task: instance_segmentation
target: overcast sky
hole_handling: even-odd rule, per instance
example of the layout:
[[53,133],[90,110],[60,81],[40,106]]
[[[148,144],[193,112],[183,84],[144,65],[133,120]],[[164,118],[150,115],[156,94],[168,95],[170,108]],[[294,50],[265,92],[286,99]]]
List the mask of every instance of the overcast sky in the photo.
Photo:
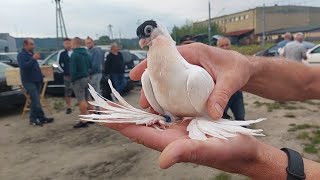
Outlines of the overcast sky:
[[[114,37],[119,37],[120,31],[122,37],[130,38],[135,37],[135,32],[138,22],[142,22],[149,19],[155,19],[164,22],[170,30],[175,25],[181,25],[185,23],[187,19],[194,21],[207,19],[208,15],[208,0],[62,0],[62,4],[63,12],[66,23],[68,34],[71,37],[76,36],[85,37],[88,35],[95,38],[102,35],[109,35],[108,24],[112,24]],[[7,32],[16,37],[55,37],[55,7],[54,0],[0,0],[0,33]],[[268,5],[276,3],[280,4],[288,3],[300,5],[320,5],[319,0],[248,0],[244,1],[234,0],[211,0],[212,6],[212,16],[222,15],[248,9],[257,6],[261,6],[264,2]]]

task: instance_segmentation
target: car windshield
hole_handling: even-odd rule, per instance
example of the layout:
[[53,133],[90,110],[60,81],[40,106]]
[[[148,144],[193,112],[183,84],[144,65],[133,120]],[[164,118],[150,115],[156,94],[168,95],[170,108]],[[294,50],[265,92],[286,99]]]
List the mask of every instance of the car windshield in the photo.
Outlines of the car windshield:
[[140,59],[145,59],[147,56],[147,51],[133,51],[133,55],[134,54]]
[[7,56],[11,59],[15,61],[17,61],[17,53],[13,53],[11,54],[7,54]]

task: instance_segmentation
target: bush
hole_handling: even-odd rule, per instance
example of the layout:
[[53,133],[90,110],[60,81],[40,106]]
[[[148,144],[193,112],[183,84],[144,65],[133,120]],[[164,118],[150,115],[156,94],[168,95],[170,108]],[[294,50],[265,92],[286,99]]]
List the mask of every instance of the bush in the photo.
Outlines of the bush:
[[251,45],[245,45],[237,46],[233,46],[233,48],[232,49],[242,54],[247,55],[253,55],[260,51],[267,49],[273,46],[275,44],[270,43],[266,44],[265,48],[264,48],[260,45],[255,44]]

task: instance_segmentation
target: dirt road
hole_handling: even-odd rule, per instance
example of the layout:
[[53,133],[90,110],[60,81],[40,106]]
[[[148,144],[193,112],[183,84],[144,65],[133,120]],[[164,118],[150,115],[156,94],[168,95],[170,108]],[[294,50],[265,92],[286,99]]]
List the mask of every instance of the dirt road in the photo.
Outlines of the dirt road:
[[[77,180],[97,179],[99,180],[120,179],[150,179],[154,180],[173,179],[202,179],[206,180],[215,179],[216,176],[221,175],[220,171],[192,164],[179,164],[167,170],[160,170],[158,162],[159,153],[155,151],[148,149],[131,141],[112,130],[96,125],[92,125],[88,128],[75,130],[72,126],[77,118],[78,113],[76,105],[74,111],[71,115],[66,115],[60,106],[63,105],[63,98],[51,97],[50,101],[55,110],[54,116],[56,120],[53,124],[46,125],[43,127],[31,127],[26,119],[22,120],[20,117],[21,108],[6,110],[1,110],[0,117],[0,179],[7,180]],[[297,150],[304,154],[304,156],[316,160],[320,159],[319,153],[310,154],[303,151],[305,140],[300,140],[296,138],[298,131],[288,132],[289,124],[299,124],[320,125],[319,116],[320,101],[316,101],[301,103],[280,104],[260,98],[256,96],[245,94],[246,109],[247,119],[252,119],[264,117],[269,118],[268,120],[255,126],[258,128],[263,128],[267,136],[260,139],[277,147],[289,147]],[[127,101],[137,107],[139,89],[137,88],[126,97]],[[234,175],[225,175],[225,178],[238,179],[245,179],[245,177]]]

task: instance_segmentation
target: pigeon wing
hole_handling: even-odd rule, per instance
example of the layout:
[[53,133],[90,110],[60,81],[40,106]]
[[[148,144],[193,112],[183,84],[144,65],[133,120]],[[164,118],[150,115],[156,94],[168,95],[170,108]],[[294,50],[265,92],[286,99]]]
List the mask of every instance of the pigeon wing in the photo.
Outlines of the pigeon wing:
[[188,97],[192,105],[196,110],[196,111],[200,113],[204,113],[206,103],[214,87],[214,83],[212,78],[209,73],[202,68],[198,66],[192,66],[195,68],[190,69],[190,72],[187,81],[187,85]]
[[141,78],[142,86],[144,93],[149,103],[154,110],[160,114],[163,115],[165,114],[163,109],[162,108],[159,104],[155,97],[152,86],[150,79],[148,69],[147,71],[146,69]]

